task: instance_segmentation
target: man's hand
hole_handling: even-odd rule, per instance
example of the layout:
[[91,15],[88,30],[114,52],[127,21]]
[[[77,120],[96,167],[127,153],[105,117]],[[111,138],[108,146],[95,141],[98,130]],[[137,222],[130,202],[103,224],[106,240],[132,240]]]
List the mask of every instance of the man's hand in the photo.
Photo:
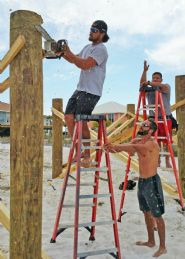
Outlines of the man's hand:
[[146,60],[144,60],[144,71],[147,72],[149,68],[149,65],[148,65]]
[[108,151],[112,153],[120,152],[117,150],[117,146],[110,143],[106,143],[108,144],[104,144],[103,149],[106,151]]
[[148,81],[145,81],[141,83],[141,87],[144,86],[148,86]]

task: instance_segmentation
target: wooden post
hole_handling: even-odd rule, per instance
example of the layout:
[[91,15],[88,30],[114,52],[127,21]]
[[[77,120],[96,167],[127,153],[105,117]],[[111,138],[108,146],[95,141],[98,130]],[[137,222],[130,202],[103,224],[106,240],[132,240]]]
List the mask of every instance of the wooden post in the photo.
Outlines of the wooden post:
[[[185,147],[185,133],[184,135],[185,129],[185,105],[181,105],[183,106],[178,107],[176,111],[177,118],[179,125],[178,134],[177,132],[178,144],[178,156],[179,172],[179,176],[181,184],[183,196],[185,199],[185,151],[184,153]],[[185,75],[180,75],[182,76],[176,76],[175,81],[176,98],[176,102],[178,102],[184,99],[185,99]]]
[[[61,174],[63,161],[63,120],[54,114],[54,112],[52,112],[52,178],[55,178]],[[52,102],[52,107],[56,109],[57,111],[62,112],[63,112],[63,103],[62,99],[53,99]]]
[[135,114],[135,104],[127,104],[127,112],[132,112],[130,113]]
[[25,45],[18,55],[15,57],[10,66],[10,85],[11,121],[10,152],[10,165],[11,169],[10,188],[10,259],[18,259],[22,258],[31,259],[36,258],[41,259],[41,240],[42,218],[42,191],[43,169],[43,86],[42,63],[42,38],[40,33],[36,30],[35,25],[43,24],[41,16],[33,12],[19,10],[12,13],[10,19],[10,46],[19,35],[23,35],[26,41]]

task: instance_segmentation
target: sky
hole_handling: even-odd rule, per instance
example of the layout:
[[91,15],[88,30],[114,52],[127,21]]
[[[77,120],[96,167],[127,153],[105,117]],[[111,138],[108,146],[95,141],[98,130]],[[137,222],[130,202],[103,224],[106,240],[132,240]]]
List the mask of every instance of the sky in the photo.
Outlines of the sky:
[[[171,84],[171,104],[175,104],[175,76],[185,74],[185,0],[100,0],[96,1],[90,0],[26,0],[22,1],[18,0],[0,0],[0,60],[5,55],[9,48],[9,33],[10,13],[19,10],[28,10],[33,11],[42,16],[44,22],[42,25],[55,40],[66,39],[72,52],[76,54],[88,43],[89,31],[91,24],[96,20],[104,20],[108,26],[108,34],[110,39],[106,44],[109,56],[107,64],[107,71],[104,86],[103,94],[98,104],[102,104],[111,101],[117,102],[124,105],[128,103],[133,103],[137,104],[139,94],[138,90],[140,77],[143,70],[143,63],[146,59],[150,65],[148,73],[148,80],[150,80],[153,72],[158,71],[162,72],[163,76],[163,82]],[[80,69],[61,58],[60,60],[43,60],[44,96],[44,114],[48,115],[51,114],[52,98],[63,98],[64,110],[68,100],[76,88],[79,79]],[[9,89],[0,95],[0,101],[9,103]],[[9,67],[0,76],[0,83],[9,75]]]

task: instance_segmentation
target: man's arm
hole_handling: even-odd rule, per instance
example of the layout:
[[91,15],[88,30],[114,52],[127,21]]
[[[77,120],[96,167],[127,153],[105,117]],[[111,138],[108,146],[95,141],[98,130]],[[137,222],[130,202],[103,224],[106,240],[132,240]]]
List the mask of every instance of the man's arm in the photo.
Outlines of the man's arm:
[[63,58],[69,62],[74,64],[79,68],[84,70],[88,70],[97,65],[96,60],[91,57],[86,58],[88,59],[84,59],[73,53],[71,51],[68,46],[67,49],[65,52],[64,51]]
[[140,86],[145,86],[145,84],[144,84],[147,80],[147,73],[149,66],[147,63],[146,59],[144,62],[144,66],[142,74],[140,80]]
[[124,151],[130,153],[136,153],[134,152],[141,153],[146,153],[146,152],[148,148],[148,141],[147,143],[141,144],[129,144],[131,143],[126,144],[114,145],[110,143],[104,145],[104,149],[107,150],[108,150],[112,153],[115,153]]
[[169,88],[170,88],[168,84],[164,84],[155,82],[152,82],[148,81],[148,85],[155,87],[159,87],[161,92],[164,93],[168,93],[169,92]]

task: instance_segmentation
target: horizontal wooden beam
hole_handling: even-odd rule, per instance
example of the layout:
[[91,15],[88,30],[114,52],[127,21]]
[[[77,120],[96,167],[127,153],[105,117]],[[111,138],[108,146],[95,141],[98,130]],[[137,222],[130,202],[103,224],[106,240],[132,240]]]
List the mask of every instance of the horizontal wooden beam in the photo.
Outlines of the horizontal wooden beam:
[[18,36],[18,37],[12,45],[10,49],[3,58],[0,62],[0,75],[12,61],[15,57],[20,51],[23,47],[24,46],[26,41],[25,42],[25,37],[21,35]]
[[4,92],[4,91],[10,87],[10,82],[9,77],[6,79],[1,83],[0,84],[0,93]]
[[181,100],[173,105],[171,106],[171,110],[172,112],[178,108],[184,105],[185,105],[185,99]]

